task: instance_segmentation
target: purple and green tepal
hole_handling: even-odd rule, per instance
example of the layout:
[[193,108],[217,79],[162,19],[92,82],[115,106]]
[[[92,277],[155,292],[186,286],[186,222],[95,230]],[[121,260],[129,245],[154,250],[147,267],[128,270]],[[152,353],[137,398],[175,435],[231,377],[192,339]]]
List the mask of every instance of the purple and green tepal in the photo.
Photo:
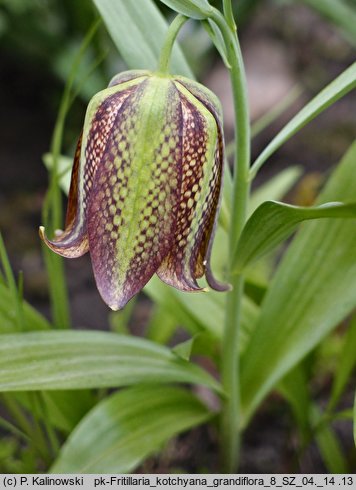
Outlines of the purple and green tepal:
[[205,275],[208,283],[214,290],[226,290],[227,286],[220,284],[212,275],[209,262],[220,197],[222,182],[224,145],[220,104],[215,95],[203,86],[191,80],[178,76],[174,77],[141,71],[128,71],[115,76],[108,88],[95,95],[88,106],[83,132],[77,147],[73,168],[65,231],[58,233],[53,241],[47,238],[43,227],[39,228],[41,237],[54,252],[69,258],[79,257],[89,251],[98,289],[105,302],[114,310],[122,308],[149,280],[155,272],[162,281],[183,291],[200,291],[197,279]]

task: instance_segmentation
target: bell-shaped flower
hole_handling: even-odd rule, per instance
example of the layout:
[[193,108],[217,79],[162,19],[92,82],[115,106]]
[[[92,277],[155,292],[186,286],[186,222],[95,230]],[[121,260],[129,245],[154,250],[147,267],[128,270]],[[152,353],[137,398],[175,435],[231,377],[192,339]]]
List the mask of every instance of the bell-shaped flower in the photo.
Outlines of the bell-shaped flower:
[[82,136],[79,140],[75,156],[70,189],[65,231],[57,233],[53,241],[47,238],[43,227],[39,228],[41,237],[54,252],[69,258],[79,257],[89,251],[98,289],[105,302],[114,310],[122,308],[149,280],[155,272],[162,281],[182,291],[200,291],[197,279],[205,275],[208,283],[215,291],[228,289],[213,278],[209,263],[221,192],[224,148],[220,105],[215,95],[202,85],[186,78],[166,76],[149,72],[129,71],[117,75],[107,88],[94,96],[88,106]]

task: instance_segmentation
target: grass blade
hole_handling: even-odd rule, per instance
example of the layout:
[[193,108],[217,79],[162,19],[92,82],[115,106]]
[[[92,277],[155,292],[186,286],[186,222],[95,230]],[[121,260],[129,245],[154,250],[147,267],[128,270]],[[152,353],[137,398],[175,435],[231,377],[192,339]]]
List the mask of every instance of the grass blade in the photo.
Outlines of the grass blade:
[[292,136],[323,111],[346,94],[356,87],[356,61],[326,87],[315,97],[294,117],[287,124],[272,140],[258,157],[252,166],[250,171],[251,179],[254,178],[258,171],[269,157]]

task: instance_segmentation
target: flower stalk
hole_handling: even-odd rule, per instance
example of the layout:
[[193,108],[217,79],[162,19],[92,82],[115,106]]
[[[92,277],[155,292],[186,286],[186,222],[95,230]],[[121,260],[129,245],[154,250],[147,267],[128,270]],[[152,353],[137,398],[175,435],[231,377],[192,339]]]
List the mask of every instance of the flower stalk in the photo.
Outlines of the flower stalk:
[[182,27],[189,18],[179,14],[175,18],[169,27],[166,36],[163,46],[161,50],[160,56],[158,64],[158,69],[157,71],[163,75],[167,75],[169,72],[169,68],[173,46],[179,32]]
[[[244,66],[232,13],[231,0],[224,0],[224,8],[225,18],[218,10],[214,9],[211,18],[218,26],[223,36],[231,68],[230,73],[232,87],[235,118],[235,155],[233,181],[233,195],[229,247],[230,262],[234,255],[237,244],[245,222],[250,189],[249,177],[250,155],[250,128],[246,80]],[[240,408],[240,380],[238,352],[242,302],[244,286],[244,279],[242,275],[233,275],[228,279],[234,288],[227,296],[227,300],[224,335],[222,349],[222,364],[221,368],[222,382],[227,398],[224,403],[221,420],[221,458],[224,471],[232,473],[237,471],[239,460],[240,439],[239,430],[241,413]],[[232,270],[231,263],[228,270]]]

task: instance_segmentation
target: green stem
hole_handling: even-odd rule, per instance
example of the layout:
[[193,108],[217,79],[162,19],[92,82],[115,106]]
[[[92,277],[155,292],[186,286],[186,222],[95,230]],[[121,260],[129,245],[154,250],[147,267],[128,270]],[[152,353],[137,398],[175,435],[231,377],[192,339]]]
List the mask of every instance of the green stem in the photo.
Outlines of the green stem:
[[[245,73],[243,61],[234,23],[224,17],[218,10],[214,9],[211,18],[218,26],[224,39],[231,68],[230,73],[232,87],[235,116],[235,157],[232,208],[229,249],[229,256],[231,262],[240,235],[246,220],[246,213],[250,190],[249,177],[250,153],[250,129],[248,103]],[[221,452],[223,468],[226,472],[236,472],[239,462],[240,436],[239,432],[240,412],[240,381],[238,351],[238,343],[241,320],[241,312],[244,283],[244,279],[242,275],[233,276],[230,271],[230,279],[233,289],[227,296],[227,302],[224,335],[222,349],[222,361],[221,372],[223,387],[228,396],[223,405],[221,424]],[[224,10],[228,16],[233,15],[229,0],[224,0]]]
[[161,50],[160,56],[158,64],[158,72],[166,76],[169,72],[169,68],[171,57],[172,50],[177,36],[180,30],[185,23],[188,19],[188,18],[180,14],[175,17],[175,18],[169,27],[166,36],[163,46]]

